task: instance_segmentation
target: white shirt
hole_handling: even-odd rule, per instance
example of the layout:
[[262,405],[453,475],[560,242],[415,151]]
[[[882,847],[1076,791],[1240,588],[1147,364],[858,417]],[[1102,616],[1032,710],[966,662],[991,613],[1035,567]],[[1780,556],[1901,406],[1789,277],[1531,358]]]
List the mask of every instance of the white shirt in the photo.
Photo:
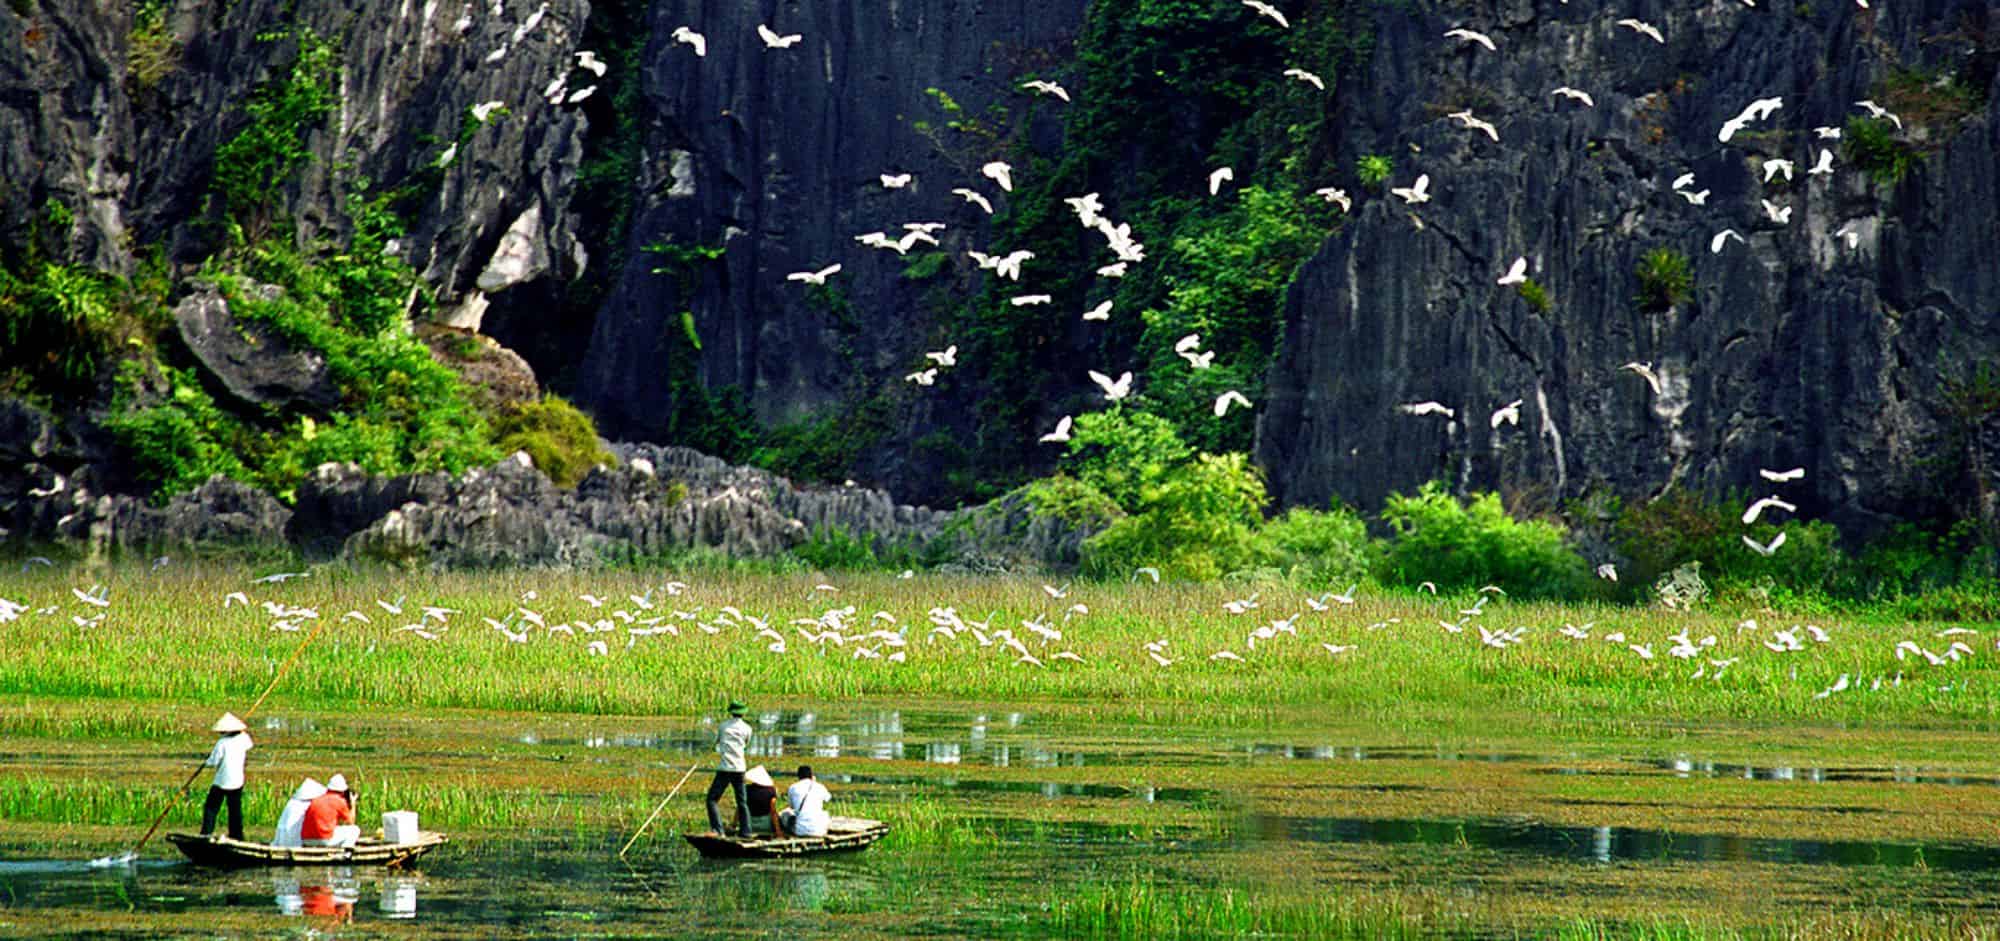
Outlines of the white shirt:
[[245,764],[248,752],[254,745],[248,733],[237,733],[218,740],[205,764],[217,768],[212,786],[226,790],[240,790],[245,784]]
[[792,829],[793,834],[799,836],[825,836],[828,830],[830,818],[824,806],[831,794],[815,779],[806,779],[797,782],[789,788],[786,794],[787,803],[794,814]]
[[720,756],[720,770],[727,772],[743,772],[747,770],[745,751],[752,733],[752,727],[740,717],[733,717],[720,728],[716,750]]

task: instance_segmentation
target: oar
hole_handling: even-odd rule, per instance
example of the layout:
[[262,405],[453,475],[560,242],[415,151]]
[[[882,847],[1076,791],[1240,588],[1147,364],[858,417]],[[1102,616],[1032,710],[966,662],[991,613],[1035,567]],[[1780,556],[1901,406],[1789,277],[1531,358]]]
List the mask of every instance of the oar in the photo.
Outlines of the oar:
[[[309,633],[275,674],[270,682],[249,708],[240,716],[246,721],[253,716],[278,683],[289,671],[327,622],[323,619],[318,621]],[[126,856],[134,858],[152,838],[175,805],[171,798],[139,841]],[[207,766],[205,757],[203,762],[194,767],[186,779],[172,794],[176,799],[187,790]]]
[[676,795],[687,779],[696,771],[699,766],[695,765],[690,767],[680,780],[642,824],[617,855],[622,859],[633,845]]

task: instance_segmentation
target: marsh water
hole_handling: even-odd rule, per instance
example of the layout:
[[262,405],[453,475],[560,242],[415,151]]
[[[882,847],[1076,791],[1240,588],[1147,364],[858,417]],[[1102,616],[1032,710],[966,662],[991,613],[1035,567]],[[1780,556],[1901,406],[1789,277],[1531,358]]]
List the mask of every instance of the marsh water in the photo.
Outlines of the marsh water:
[[[410,872],[348,867],[214,871],[180,863],[161,842],[130,864],[92,865],[89,854],[48,851],[77,841],[24,826],[0,830],[0,933],[260,936],[313,930],[348,934],[593,936],[715,931],[781,935],[982,936],[1045,933],[1064,900],[1123,886],[1168,885],[1195,890],[1390,899],[1423,907],[1447,933],[1508,935],[1554,919],[1640,920],[1664,916],[1751,926],[1817,908],[2000,919],[2000,841],[1990,821],[2000,802],[1992,767],[1798,760],[1839,748],[1774,749],[1764,764],[1732,740],[1725,760],[1684,752],[1608,751],[1566,740],[1482,747],[1351,729],[1117,727],[1036,709],[875,705],[754,715],[753,757],[786,781],[795,764],[814,763],[839,800],[900,825],[898,807],[923,818],[863,853],[785,862],[715,862],[699,859],[678,837],[700,823],[699,773],[650,836],[621,861],[617,851],[637,822],[470,829]],[[397,722],[280,713],[257,723],[260,752],[311,748],[367,775],[446,776],[587,807],[610,792],[663,795],[680,771],[709,757],[714,721],[467,715]],[[113,775],[176,746],[139,739],[78,754],[56,740],[9,740],[0,769]],[[80,841],[112,853],[131,835],[105,827]],[[253,836],[268,827],[276,808],[246,807]]]

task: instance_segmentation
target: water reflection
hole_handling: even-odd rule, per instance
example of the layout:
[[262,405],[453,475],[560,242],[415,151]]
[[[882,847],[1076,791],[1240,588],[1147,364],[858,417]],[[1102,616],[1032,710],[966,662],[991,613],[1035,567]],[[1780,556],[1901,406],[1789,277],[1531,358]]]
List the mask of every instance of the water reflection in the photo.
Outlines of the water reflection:
[[[968,717],[916,717],[894,709],[860,713],[834,723],[811,711],[768,711],[755,716],[757,731],[745,753],[781,768],[786,760],[857,758],[880,761],[917,761],[941,765],[980,764],[993,767],[1084,767],[1085,752],[1056,750],[1030,741],[992,741],[993,730],[1017,731],[1027,720],[1021,712],[1010,712],[995,719],[983,713]],[[692,728],[656,733],[612,732],[567,738],[526,731],[516,741],[532,745],[576,745],[586,748],[638,748],[664,751],[674,755],[700,758],[713,753],[715,719],[705,717]]]
[[1394,819],[1259,816],[1255,825],[1264,838],[1329,843],[1450,845],[1607,863],[1617,861],[1743,862],[1849,866],[1878,866],[1966,872],[2000,870],[2000,847],[1969,844],[1874,842],[1690,834],[1609,826],[1581,827],[1494,820]]

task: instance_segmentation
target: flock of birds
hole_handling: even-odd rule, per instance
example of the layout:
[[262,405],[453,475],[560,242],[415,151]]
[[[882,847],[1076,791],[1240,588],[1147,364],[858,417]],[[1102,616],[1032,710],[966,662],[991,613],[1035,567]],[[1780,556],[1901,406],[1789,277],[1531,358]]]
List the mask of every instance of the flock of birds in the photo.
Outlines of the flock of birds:
[[[380,643],[477,643],[479,635],[496,636],[504,645],[566,645],[591,659],[702,635],[745,647],[744,655],[906,663],[912,649],[923,647],[927,659],[946,657],[998,658],[1014,667],[1038,669],[1090,662],[1073,648],[1092,632],[1092,610],[1065,585],[1042,584],[1042,602],[1032,618],[1004,618],[995,610],[976,620],[952,605],[937,604],[915,617],[841,602],[842,589],[825,581],[808,588],[805,607],[821,613],[787,620],[726,602],[701,603],[702,590],[681,581],[666,581],[639,594],[581,593],[570,599],[543,598],[537,590],[524,590],[504,617],[474,616],[445,605],[386,599],[330,617],[316,608],[251,597],[250,590],[310,576],[310,572],[283,572],[258,578],[250,589],[227,592],[218,602],[220,611],[260,615],[267,631],[298,633],[328,626],[372,656]],[[1393,615],[1360,626],[1358,585],[1302,599],[1275,613],[1260,592],[1222,602],[1224,620],[1242,623],[1241,641],[1209,651],[1181,652],[1194,643],[1189,637],[1158,636],[1127,652],[1133,668],[1149,661],[1159,670],[1200,664],[1240,664],[1293,647],[1314,655],[1313,643],[1329,658],[1349,659],[1380,636],[1385,644],[1431,632],[1429,627]],[[1747,655],[1785,658],[1838,644],[1832,632],[1811,623],[1767,630],[1752,619],[1737,623],[1726,648],[1714,632],[1697,638],[1693,627],[1647,642],[1618,629],[1599,632],[1596,623],[1564,624],[1557,633],[1567,645],[1606,644],[1641,661],[1679,662],[1693,667],[1686,679],[1718,682]],[[1505,590],[1485,585],[1468,605],[1440,598],[1435,626],[1444,638],[1478,639],[1471,651],[1506,651],[1531,643],[1532,626],[1494,624],[1487,605]],[[116,608],[104,585],[69,589],[70,598],[43,604],[0,597],[0,626],[27,619],[67,619],[80,635],[102,631]],[[1944,668],[1974,657],[1979,631],[1953,626],[1924,639],[1906,636],[1889,649],[1898,662]],[[1814,696],[1823,699],[1863,686],[1859,675],[1845,673]],[[1904,672],[1870,677],[1869,690],[1903,686]],[[1133,575],[1158,581],[1158,572],[1144,568]],[[1436,596],[1436,586],[1426,582],[1418,591]],[[1852,660],[1851,646],[1838,655]]]

